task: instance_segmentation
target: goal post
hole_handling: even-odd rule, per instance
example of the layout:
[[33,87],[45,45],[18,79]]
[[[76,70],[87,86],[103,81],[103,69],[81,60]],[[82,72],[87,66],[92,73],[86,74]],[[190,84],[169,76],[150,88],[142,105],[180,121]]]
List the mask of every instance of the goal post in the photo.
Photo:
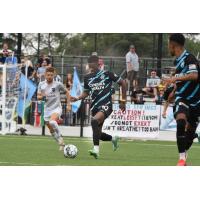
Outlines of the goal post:
[[18,68],[17,65],[11,65],[3,64],[5,65],[0,65],[0,77],[1,81],[0,86],[1,84],[0,103],[0,134],[4,135],[7,133],[14,133],[17,128],[17,124],[15,120],[14,122],[14,117],[16,113],[16,109],[18,100],[18,89],[19,91],[18,84],[18,80],[16,80]]
[[6,134],[6,121],[5,117],[6,111],[6,65],[0,65],[0,69],[2,73],[1,74],[2,83],[1,88],[2,88],[1,91],[2,95],[1,93],[1,97],[0,104],[1,110],[0,114],[1,113],[0,117],[1,127],[0,133],[4,135]]

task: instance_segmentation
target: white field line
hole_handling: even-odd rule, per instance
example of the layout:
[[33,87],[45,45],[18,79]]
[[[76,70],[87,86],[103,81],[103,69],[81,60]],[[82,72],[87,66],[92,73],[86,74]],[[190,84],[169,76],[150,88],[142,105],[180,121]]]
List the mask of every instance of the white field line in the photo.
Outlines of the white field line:
[[[30,140],[43,141],[48,140],[52,140],[52,141],[54,140],[50,137],[46,138],[34,138],[37,136],[30,137],[32,136],[26,136],[22,137],[18,136],[2,136],[1,138],[0,136],[0,140],[3,139],[8,139],[13,140],[17,139]],[[120,144],[128,144],[132,142],[133,142],[133,145],[143,145],[151,146],[168,147],[176,147],[176,144],[159,144],[153,143],[149,144],[145,142],[144,143],[140,143],[135,140],[130,140],[128,141],[120,141]],[[88,143],[90,143],[93,141],[89,139],[81,139],[82,140],[77,142],[81,143],[82,142]],[[78,141],[76,140],[80,138],[69,138],[70,141]],[[200,149],[200,145],[198,146],[192,146],[192,148]],[[66,137],[65,140],[66,141],[67,141]]]
[[26,165],[35,166],[41,166],[41,164],[31,163],[22,163],[18,162],[20,163],[16,162],[6,162],[0,161],[0,164],[11,165],[21,165],[28,166]]

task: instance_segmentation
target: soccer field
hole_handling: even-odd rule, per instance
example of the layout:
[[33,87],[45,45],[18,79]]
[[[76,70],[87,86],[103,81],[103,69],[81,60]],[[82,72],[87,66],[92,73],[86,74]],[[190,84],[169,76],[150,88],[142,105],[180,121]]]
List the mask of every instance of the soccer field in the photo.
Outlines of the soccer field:
[[[66,137],[64,138],[66,143],[67,144],[71,143],[77,146],[79,150],[78,156],[74,159],[68,159],[63,156],[63,152],[60,152],[57,145],[54,140],[50,137],[46,136],[18,136],[0,136],[0,165],[7,166],[62,166],[66,165],[73,166],[71,165],[78,166],[172,166],[176,165],[177,160],[178,156],[175,142],[149,141],[130,141],[124,140],[120,141],[120,148],[115,152],[113,152],[111,143],[101,142],[101,151],[100,158],[97,160],[90,156],[89,157],[88,151],[92,146],[92,141],[88,139],[84,138],[70,138]],[[200,145],[195,143],[189,153],[188,165],[200,165],[200,155],[199,157]]]

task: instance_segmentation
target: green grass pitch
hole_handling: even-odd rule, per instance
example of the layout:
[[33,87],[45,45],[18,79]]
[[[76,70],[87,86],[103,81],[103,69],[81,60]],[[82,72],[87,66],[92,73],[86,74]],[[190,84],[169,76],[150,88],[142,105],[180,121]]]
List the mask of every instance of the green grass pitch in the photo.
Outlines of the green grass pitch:
[[[88,139],[84,138],[74,138],[64,137],[66,144],[73,144],[77,146],[79,151],[78,156],[74,159],[68,159],[63,156],[63,152],[60,152],[56,143],[53,138],[46,136],[18,136],[15,135],[11,136],[0,136],[0,165],[5,166],[69,166],[138,166],[172,166],[176,165],[177,160],[178,156],[175,142],[147,141],[136,141],[124,140],[120,141],[120,148],[115,152],[112,151],[112,146],[110,142],[102,142],[100,147],[101,153],[99,159],[95,160],[93,157],[89,156],[88,151],[92,146],[92,141]],[[194,144],[189,153],[188,165],[200,165],[200,158],[199,154],[200,150],[200,144]]]

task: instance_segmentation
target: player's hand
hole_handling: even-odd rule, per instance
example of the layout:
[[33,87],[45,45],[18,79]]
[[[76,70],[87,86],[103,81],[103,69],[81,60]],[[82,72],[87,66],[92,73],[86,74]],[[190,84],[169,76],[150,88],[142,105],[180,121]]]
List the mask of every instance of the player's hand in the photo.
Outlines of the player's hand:
[[126,109],[126,102],[124,101],[120,101],[119,103],[119,107],[123,113]]
[[75,102],[79,100],[77,97],[74,97],[70,96],[70,100],[71,102]]

